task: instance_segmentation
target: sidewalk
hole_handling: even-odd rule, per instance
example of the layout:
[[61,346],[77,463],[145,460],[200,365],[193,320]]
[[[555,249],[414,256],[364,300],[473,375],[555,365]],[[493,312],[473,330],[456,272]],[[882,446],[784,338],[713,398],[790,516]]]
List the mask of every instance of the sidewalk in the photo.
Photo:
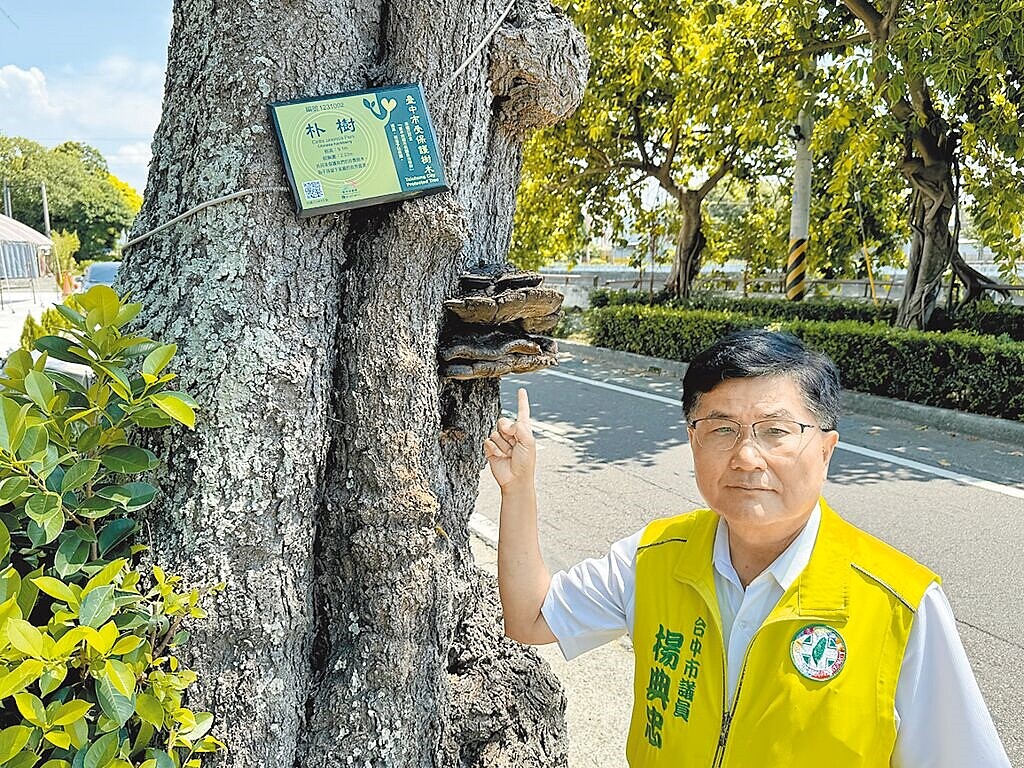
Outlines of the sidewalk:
[[32,289],[27,286],[21,286],[3,289],[3,306],[0,310],[0,358],[5,358],[14,350],[20,346],[20,338],[26,317],[31,313],[38,322],[44,310],[62,302],[63,298],[60,292],[54,288],[52,278],[46,281],[46,286],[36,285],[34,301]]

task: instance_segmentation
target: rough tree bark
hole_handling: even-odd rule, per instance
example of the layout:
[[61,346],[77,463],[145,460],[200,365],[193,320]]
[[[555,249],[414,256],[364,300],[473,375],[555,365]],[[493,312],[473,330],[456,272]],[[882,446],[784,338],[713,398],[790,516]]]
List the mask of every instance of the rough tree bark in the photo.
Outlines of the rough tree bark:
[[230,751],[218,763],[233,766],[542,766],[564,764],[562,695],[550,672],[532,653],[501,637],[494,591],[471,563],[467,527],[482,466],[481,442],[498,412],[494,382],[444,383],[437,376],[436,347],[443,306],[465,264],[503,260],[508,249],[523,133],[566,117],[580,102],[589,59],[582,39],[562,14],[541,0],[519,0],[490,43],[450,88],[444,82],[504,12],[505,0],[469,0],[452,7],[422,0],[248,0],[175,2],[164,105],[138,231],[147,231],[198,203],[241,189],[281,187],[285,178],[265,109],[268,102],[409,81],[423,82],[453,192],[401,204],[298,220],[287,193],[261,192],[203,210],[128,250],[121,280],[144,304],[145,332],[180,345],[182,384],[202,405],[196,432],[175,434],[159,447],[167,465],[159,481],[167,500],[149,519],[156,556],[197,583],[227,582],[189,644],[189,660],[200,676],[191,701],[214,712]]

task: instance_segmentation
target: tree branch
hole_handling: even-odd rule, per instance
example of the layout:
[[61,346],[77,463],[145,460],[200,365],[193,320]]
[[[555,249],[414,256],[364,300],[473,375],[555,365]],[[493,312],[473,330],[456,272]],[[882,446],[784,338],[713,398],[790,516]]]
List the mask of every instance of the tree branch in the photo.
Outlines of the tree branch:
[[870,42],[872,38],[870,33],[867,32],[849,37],[831,41],[818,41],[798,50],[785,52],[768,58],[772,61],[787,58],[800,57],[825,51],[856,46],[861,44]]
[[713,189],[717,184],[734,166],[734,159],[731,157],[727,157],[697,191],[698,198],[702,201]]
[[649,165],[651,164],[651,160],[647,152],[645,138],[642,128],[640,113],[638,107],[634,106],[631,111],[633,122],[633,137],[643,162]]
[[884,41],[882,24],[884,20],[881,14],[869,0],[843,0],[844,5],[859,19],[864,23],[870,35],[872,41]]

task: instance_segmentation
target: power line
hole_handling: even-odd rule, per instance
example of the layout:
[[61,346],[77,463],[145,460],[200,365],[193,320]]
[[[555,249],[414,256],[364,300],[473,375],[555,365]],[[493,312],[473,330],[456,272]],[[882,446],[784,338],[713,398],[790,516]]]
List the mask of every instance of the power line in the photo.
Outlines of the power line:
[[6,11],[1,5],[0,7],[0,11],[10,22],[16,29],[20,30],[20,27],[10,15]]

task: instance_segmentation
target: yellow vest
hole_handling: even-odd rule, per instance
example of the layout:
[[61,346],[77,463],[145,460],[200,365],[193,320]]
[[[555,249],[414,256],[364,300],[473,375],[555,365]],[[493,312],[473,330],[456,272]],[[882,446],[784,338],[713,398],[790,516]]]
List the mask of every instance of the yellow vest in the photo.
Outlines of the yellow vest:
[[830,768],[881,768],[889,766],[897,732],[894,717],[895,690],[915,611],[928,586],[939,579],[932,571],[843,520],[822,501],[820,529],[808,565],[776,605],[749,644],[732,703],[726,701],[726,653],[713,576],[713,544],[719,516],[706,509],[650,523],[642,534],[636,557],[634,704],[626,755],[632,768],[667,766],[675,768],[768,768],[824,762]]

